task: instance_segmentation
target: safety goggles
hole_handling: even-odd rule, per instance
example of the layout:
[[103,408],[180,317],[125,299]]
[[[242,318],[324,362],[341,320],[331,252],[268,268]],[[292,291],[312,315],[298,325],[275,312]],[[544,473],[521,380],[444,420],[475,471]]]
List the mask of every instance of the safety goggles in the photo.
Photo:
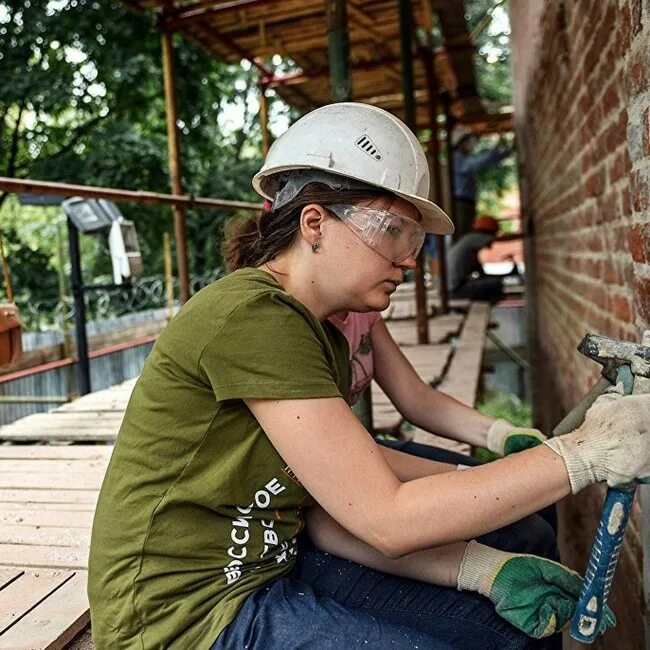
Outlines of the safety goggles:
[[384,210],[354,205],[335,204],[326,206],[336,216],[365,243],[385,258],[394,263],[399,263],[411,256],[416,257],[422,248],[425,238],[425,231],[419,223],[407,217]]

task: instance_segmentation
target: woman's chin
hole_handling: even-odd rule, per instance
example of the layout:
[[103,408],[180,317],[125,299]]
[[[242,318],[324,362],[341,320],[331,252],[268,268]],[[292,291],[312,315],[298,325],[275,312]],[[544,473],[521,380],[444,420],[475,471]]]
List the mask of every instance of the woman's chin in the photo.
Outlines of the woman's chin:
[[369,300],[368,311],[383,311],[389,307],[391,300],[390,295],[384,294],[383,295],[375,297],[370,301]]

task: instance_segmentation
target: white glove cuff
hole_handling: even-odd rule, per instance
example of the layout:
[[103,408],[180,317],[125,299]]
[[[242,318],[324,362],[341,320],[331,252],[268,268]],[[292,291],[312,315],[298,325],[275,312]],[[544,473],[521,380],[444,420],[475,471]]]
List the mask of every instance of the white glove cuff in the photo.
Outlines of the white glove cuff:
[[467,546],[459,568],[457,583],[457,589],[477,592],[489,598],[490,587],[497,569],[508,559],[514,555],[492,548],[471,540]]
[[598,470],[603,467],[603,459],[607,457],[608,450],[606,445],[602,444],[597,436],[583,436],[579,430],[565,435],[548,439],[543,442],[556,453],[562,457],[566,467],[573,495],[588,486],[606,479],[606,475],[601,476]]
[[490,427],[487,433],[487,448],[491,451],[503,455],[504,447],[504,441],[507,435],[515,429],[515,425],[504,419],[497,419]]

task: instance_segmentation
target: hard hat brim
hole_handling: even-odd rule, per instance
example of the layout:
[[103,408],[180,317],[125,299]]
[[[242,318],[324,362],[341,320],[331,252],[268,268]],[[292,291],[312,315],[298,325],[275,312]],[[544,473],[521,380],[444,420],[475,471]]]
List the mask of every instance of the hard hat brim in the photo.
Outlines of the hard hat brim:
[[[412,194],[406,193],[389,187],[368,183],[367,180],[350,174],[337,174],[360,181],[368,185],[395,195],[414,205],[422,217],[421,224],[426,232],[441,235],[451,235],[454,231],[454,225],[446,213],[435,203]],[[268,190],[265,182],[269,177],[269,171],[261,170],[253,178],[252,183],[255,190],[261,195],[270,200],[274,198]],[[273,168],[272,175],[286,171],[300,169],[308,169],[308,167],[297,165],[287,165]],[[332,171],[327,168],[314,165],[310,168],[319,168],[325,171]]]

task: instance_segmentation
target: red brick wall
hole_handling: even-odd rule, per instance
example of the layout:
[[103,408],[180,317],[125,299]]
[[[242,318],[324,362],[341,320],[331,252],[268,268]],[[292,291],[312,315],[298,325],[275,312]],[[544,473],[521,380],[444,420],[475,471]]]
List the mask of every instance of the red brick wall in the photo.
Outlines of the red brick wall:
[[[547,2],[540,13],[538,0],[518,0],[511,4],[517,133],[521,157],[523,212],[531,216],[535,233],[532,258],[527,261],[534,269],[536,295],[531,297],[535,315],[537,352],[535,366],[537,421],[548,430],[582,397],[600,373],[598,365],[575,352],[576,345],[587,331],[624,339],[639,340],[643,330],[650,327],[650,14],[649,4],[640,0],[593,0]],[[642,630],[639,512],[630,533],[616,599],[625,622],[603,647],[641,648]],[[600,503],[597,491],[569,502],[563,509],[565,551],[576,568],[583,569]]]
[[[550,422],[577,401],[599,373],[595,364],[575,354],[575,347],[586,331],[627,339],[638,339],[642,329],[650,326],[650,229],[647,212],[650,205],[650,99],[647,95],[650,64],[641,21],[641,1],[587,0],[579,2],[548,2],[538,24],[542,46],[528,72],[524,122],[519,121],[518,138],[526,153],[525,180],[528,186],[526,210],[534,215],[538,300],[539,345],[545,364],[544,373],[554,378],[542,411]],[[513,30],[516,34],[518,16],[513,14]],[[516,44],[512,58],[525,43]]]

